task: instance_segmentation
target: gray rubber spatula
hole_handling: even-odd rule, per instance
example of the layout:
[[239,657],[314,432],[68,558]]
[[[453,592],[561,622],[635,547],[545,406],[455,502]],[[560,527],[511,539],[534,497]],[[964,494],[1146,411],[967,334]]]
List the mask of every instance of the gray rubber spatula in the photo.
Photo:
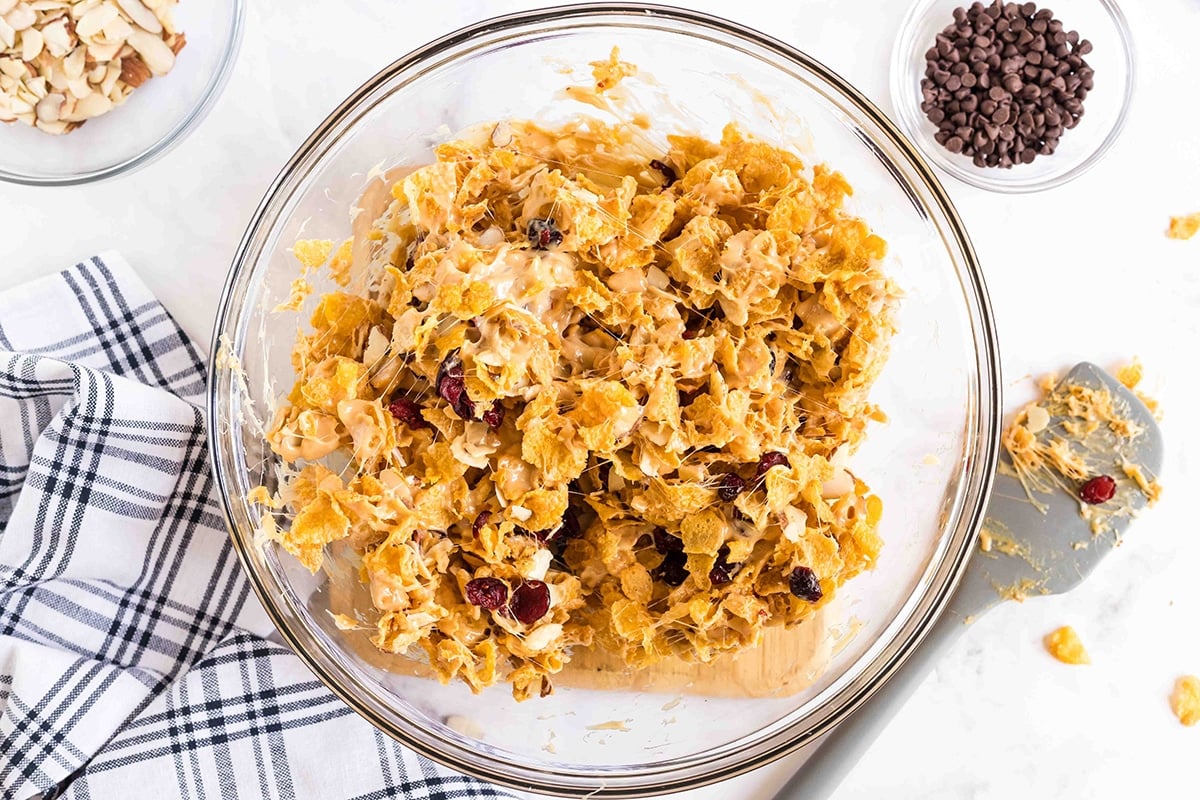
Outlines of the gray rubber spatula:
[[[1004,587],[1024,587],[1023,594],[1061,594],[1077,586],[1112,548],[1130,518],[1111,516],[1109,531],[1093,537],[1089,524],[1080,516],[1080,502],[1062,489],[1036,496],[1046,512],[1032,504],[1021,484],[1003,468],[996,476],[984,526],[1012,540],[1001,550],[974,553],[952,599],[924,640],[899,669],[862,707],[815,744],[816,750],[776,796],[776,800],[820,800],[831,795],[895,713],[971,621],[1001,601]],[[1080,363],[1053,390],[1062,393],[1070,385],[1108,389],[1118,403],[1127,406],[1122,415],[1145,430],[1140,436],[1124,442],[1124,459],[1139,466],[1151,480],[1159,474],[1163,456],[1162,436],[1151,413],[1137,397],[1103,370],[1091,363]],[[1115,452],[1118,439],[1105,427],[1094,436],[1108,436],[1109,442],[1092,440],[1092,453],[1085,458],[1096,473],[1116,477],[1119,488],[1115,502],[1137,509],[1146,504],[1143,494],[1132,487],[1122,470],[1122,457]],[[1059,418],[1052,418],[1038,438],[1062,433]]]

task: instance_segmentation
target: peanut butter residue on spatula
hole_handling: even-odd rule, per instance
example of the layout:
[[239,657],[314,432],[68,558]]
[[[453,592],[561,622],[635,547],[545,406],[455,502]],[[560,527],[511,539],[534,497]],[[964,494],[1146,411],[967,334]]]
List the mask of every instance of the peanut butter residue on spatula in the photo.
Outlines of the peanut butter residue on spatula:
[[[1039,381],[1045,397],[1021,410],[1003,435],[1003,443],[1013,463],[1000,468],[1011,472],[1019,481],[1032,505],[1045,509],[1044,495],[1060,490],[1078,499],[1081,516],[1088,522],[1094,535],[1111,529],[1112,518],[1133,516],[1132,498],[1141,494],[1149,505],[1157,502],[1162,490],[1156,476],[1146,474],[1133,457],[1133,448],[1146,431],[1130,417],[1128,401],[1113,394],[1107,387],[1066,383],[1055,386],[1053,376]],[[1132,391],[1141,380],[1141,366],[1136,362],[1117,371],[1117,379]],[[1158,404],[1138,393],[1138,397],[1154,412]]]

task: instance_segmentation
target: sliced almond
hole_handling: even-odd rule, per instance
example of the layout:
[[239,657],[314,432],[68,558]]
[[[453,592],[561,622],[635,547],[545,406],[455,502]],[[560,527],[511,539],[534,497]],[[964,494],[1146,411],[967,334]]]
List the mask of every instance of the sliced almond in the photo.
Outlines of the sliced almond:
[[163,27],[157,16],[139,0],[115,0],[120,8],[132,22],[148,32],[159,34],[163,33]]
[[38,20],[37,13],[25,3],[19,1],[15,6],[4,15],[6,21],[15,31],[22,31],[35,25]]
[[109,62],[105,68],[105,75],[99,82],[99,91],[107,96],[111,96],[117,81],[121,79],[121,75],[123,71],[121,63],[117,62]]
[[44,44],[44,40],[40,31],[35,28],[23,31],[22,36],[22,53],[21,58],[25,61],[33,61],[42,51]]
[[77,20],[76,27],[76,35],[83,39],[90,39],[99,33],[108,24],[119,18],[120,14],[119,9],[111,3],[104,3]]
[[55,122],[59,121],[61,111],[66,99],[64,95],[57,93],[50,93],[41,99],[36,107],[36,113],[39,121],[46,122]]
[[46,50],[55,58],[63,58],[72,50],[72,37],[67,30],[66,20],[60,19],[42,28]]
[[49,67],[42,73],[52,87],[56,90],[65,92],[67,91],[68,79],[62,70],[60,64]]
[[85,78],[85,77],[81,77],[68,80],[67,85],[68,91],[77,98],[81,100],[95,93]]
[[0,73],[15,79],[20,79],[24,77],[27,69],[25,65],[20,60],[11,58],[0,58]]
[[2,17],[0,17],[0,44],[4,45],[5,49],[9,49],[14,47],[16,42],[16,32],[12,26]]
[[75,20],[79,20],[100,5],[103,0],[77,0],[70,5],[70,14]]
[[128,39],[128,43],[136,50],[154,75],[165,75],[174,65],[175,55],[162,39],[145,31],[135,30]]
[[25,85],[28,91],[39,99],[45,96],[48,92],[45,77],[38,75],[30,78],[25,81]]
[[133,26],[123,18],[118,16],[104,26],[101,32],[101,37],[97,37],[95,40],[101,39],[107,43],[124,42],[134,30]]
[[54,135],[61,135],[66,133],[73,128],[74,124],[61,120],[49,121],[45,121],[38,119],[36,123],[36,127],[44,132]]
[[69,121],[79,121],[89,119],[100,115],[112,109],[113,102],[103,95],[93,92],[86,97],[78,100]]
[[73,50],[67,57],[63,59],[63,70],[67,77],[72,80],[81,78],[84,74],[87,54],[87,49],[81,45]]
[[114,43],[98,44],[92,43],[88,48],[89,57],[99,64],[104,64],[112,61],[116,59],[125,42],[122,40]]
[[17,5],[18,0],[0,0],[0,15],[6,14]]

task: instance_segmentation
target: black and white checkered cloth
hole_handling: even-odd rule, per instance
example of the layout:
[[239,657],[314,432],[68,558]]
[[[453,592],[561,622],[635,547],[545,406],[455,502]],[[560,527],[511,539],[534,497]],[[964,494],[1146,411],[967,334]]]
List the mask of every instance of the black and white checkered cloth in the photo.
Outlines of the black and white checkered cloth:
[[429,800],[508,797],[500,791],[436,766],[380,734],[327,691],[289,650],[263,638],[273,629],[241,573],[213,493],[200,409],[204,385],[204,358],[118,255],[106,254],[62,273],[0,294],[0,797],[18,800],[44,794],[69,798],[418,798]]

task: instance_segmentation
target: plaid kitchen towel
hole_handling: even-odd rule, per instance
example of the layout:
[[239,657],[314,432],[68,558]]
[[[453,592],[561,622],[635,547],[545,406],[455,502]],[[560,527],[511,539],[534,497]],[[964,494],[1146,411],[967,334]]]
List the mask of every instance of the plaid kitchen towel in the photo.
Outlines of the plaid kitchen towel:
[[327,691],[288,649],[264,639],[273,629],[241,573],[213,493],[200,406],[204,387],[204,358],[118,255],[106,254],[62,273],[0,294],[0,797],[18,800],[40,795],[74,798],[423,798],[429,800],[510,796],[435,765],[384,737]]

